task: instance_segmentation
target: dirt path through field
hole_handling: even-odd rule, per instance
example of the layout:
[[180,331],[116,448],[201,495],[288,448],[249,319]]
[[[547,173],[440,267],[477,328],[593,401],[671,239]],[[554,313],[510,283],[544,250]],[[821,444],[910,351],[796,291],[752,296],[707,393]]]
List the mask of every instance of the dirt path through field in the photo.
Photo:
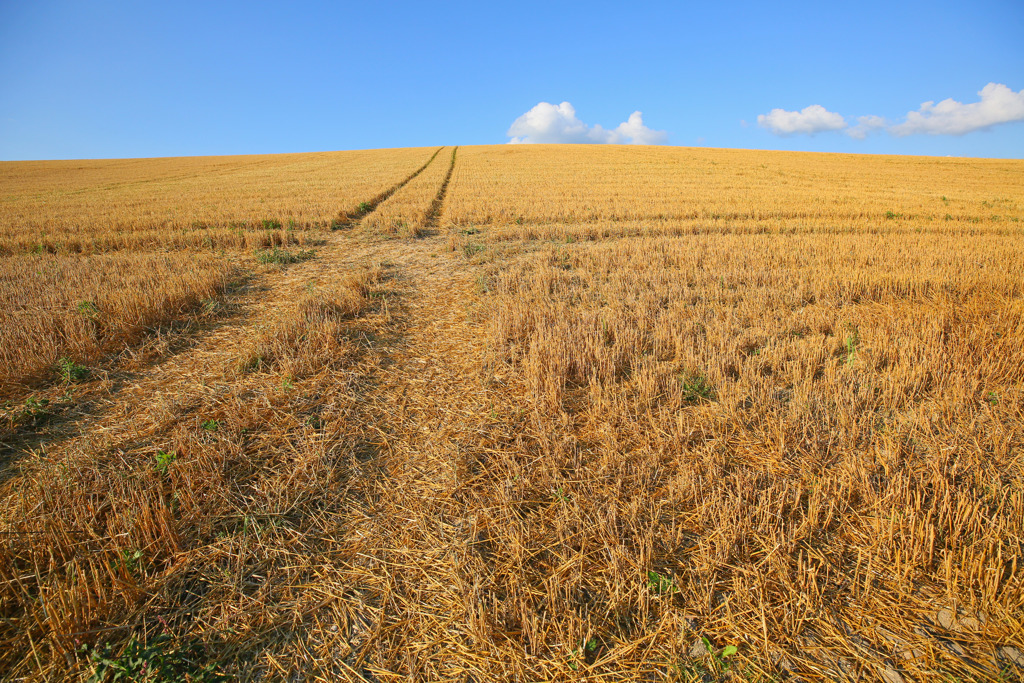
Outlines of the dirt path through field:
[[[28,458],[23,477],[47,476],[47,460],[68,463],[112,482],[164,473],[138,490],[164,490],[168,469],[158,459],[169,452],[181,462],[171,467],[181,509],[166,514],[175,532],[133,541],[118,551],[109,537],[97,538],[97,550],[145,557],[147,605],[113,599],[99,612],[57,619],[46,629],[56,643],[95,623],[135,630],[155,613],[190,636],[269,625],[220,648],[219,661],[252,661],[262,670],[321,668],[325,677],[405,669],[430,679],[449,678],[470,659],[489,649],[480,590],[473,519],[460,495],[480,453],[481,438],[493,416],[481,370],[485,339],[476,281],[481,268],[453,249],[446,234],[399,240],[374,235],[355,218],[348,229],[325,233],[312,258],[282,265],[251,268],[245,280],[226,294],[219,313],[95,370],[91,379],[77,387],[53,421],[32,438],[44,461],[27,455],[25,437],[7,447],[18,458]],[[380,302],[346,328],[358,350],[335,366],[295,380],[279,368],[248,364],[260,339],[277,324],[311,324],[297,313],[299,303],[368,268],[384,274],[372,293]],[[121,515],[133,535],[150,533],[130,508],[149,505],[147,494],[127,492],[103,507],[103,515]],[[455,150],[431,158],[449,169],[430,207],[428,227],[435,228],[455,162]],[[250,520],[268,516],[292,531],[248,545]],[[113,534],[117,525],[87,515],[68,523],[75,533]],[[196,586],[220,585],[217,599],[197,598]],[[256,603],[247,596],[254,582],[265,583],[266,596]],[[220,584],[225,552],[230,558],[232,582]],[[306,623],[282,638],[283,623]],[[309,643],[320,643],[319,655],[310,661]],[[274,617],[243,617],[251,608]],[[300,597],[288,597],[298,583],[304,586]],[[296,553],[312,563],[293,563]]]
[[372,614],[362,613],[362,619],[373,624],[376,640],[356,630],[348,634],[356,663],[370,662],[384,670],[405,669],[428,680],[445,679],[454,673],[452,638],[467,643],[474,592],[464,579],[471,523],[457,494],[461,469],[487,411],[484,387],[478,379],[483,340],[481,324],[474,320],[475,273],[463,258],[441,253],[444,239],[437,237],[403,243],[392,257],[402,280],[403,294],[396,318],[402,336],[366,397],[363,419],[366,440],[385,474],[376,499],[362,514],[362,523],[353,526],[352,543],[362,561],[351,573],[352,581],[372,586],[372,600],[378,607]]
[[[329,623],[339,611],[348,615],[340,632],[316,629],[268,651],[283,662],[295,656],[295,667],[323,667],[321,674],[334,677],[354,669],[363,673],[407,668],[428,679],[448,677],[459,663],[450,647],[452,637],[468,644],[483,622],[472,615],[482,609],[466,579],[466,557],[471,551],[472,522],[455,496],[462,466],[487,414],[485,389],[477,379],[483,351],[482,323],[474,319],[476,268],[448,249],[445,237],[398,241],[378,240],[353,233],[335,233],[316,259],[269,276],[265,286],[246,294],[245,313],[237,322],[210,335],[199,348],[162,365],[117,401],[123,411],[140,402],[172,401],[201,383],[208,394],[201,403],[213,404],[232,389],[230,381],[218,379],[239,354],[255,325],[274,319],[310,281],[338,277],[371,263],[385,263],[389,275],[388,322],[379,329],[379,354],[371,365],[363,369],[357,406],[347,419],[356,449],[366,468],[353,476],[367,479],[351,486],[370,491],[366,498],[338,491],[337,528],[345,530],[332,544],[309,543],[331,561],[337,574],[307,586],[311,595],[344,595],[311,614],[311,621]],[[323,654],[312,663],[302,655],[305,639],[325,642]],[[115,424],[132,423],[130,412],[106,421]],[[327,648],[340,635],[345,644]]]
[[[415,388],[439,374],[452,357],[465,355],[473,346],[473,340],[459,339],[460,332],[452,319],[466,318],[466,300],[460,300],[459,292],[472,290],[472,277],[465,272],[452,272],[453,256],[440,254],[442,238],[437,237],[413,242],[373,242],[342,231],[330,233],[312,260],[254,274],[226,298],[226,312],[217,320],[182,338],[169,340],[167,354],[134,370],[115,370],[102,373],[101,379],[88,388],[87,395],[61,433],[93,433],[131,422],[132,413],[177,398],[200,386],[206,394],[215,395],[231,383],[231,370],[245,346],[260,329],[271,324],[293,306],[307,288],[339,278],[359,268],[384,262],[396,269],[395,281],[402,290],[398,299],[404,324],[409,326],[407,346],[395,363],[411,378],[396,381]],[[397,390],[412,396],[417,391]]]
[[[225,296],[218,314],[93,369],[92,377],[58,400],[62,388],[53,387],[55,414],[36,434],[20,434],[3,446],[11,458],[3,476],[32,479],[52,461],[69,463],[103,477],[148,476],[159,453],[175,450],[186,468],[199,467],[207,452],[240,450],[224,464],[253,471],[230,484],[239,488],[213,525],[245,512],[261,479],[272,480],[293,452],[353,452],[368,465],[365,486],[374,490],[364,498],[341,489],[324,491],[307,508],[290,508],[289,521],[306,536],[294,541],[312,556],[330,557],[330,579],[308,583],[306,595],[341,593],[336,580],[363,587],[358,600],[342,599],[304,613],[328,620],[340,610],[352,615],[343,631],[345,665],[324,658],[325,674],[397,664],[394,657],[409,658],[405,665],[422,673],[447,659],[441,635],[466,630],[466,611],[455,608],[473,588],[462,584],[459,569],[470,538],[464,507],[454,500],[461,458],[486,414],[484,386],[477,380],[483,349],[482,323],[474,320],[476,267],[450,248],[447,235],[392,241],[369,234],[355,222],[349,229],[326,233],[313,258],[280,266],[259,266]],[[352,385],[341,391],[327,385],[338,373],[296,383],[295,390],[279,388],[292,380],[275,371],[250,372],[243,364],[263,331],[290,317],[304,297],[369,266],[387,273],[381,305],[358,324],[360,355],[339,370]],[[206,576],[224,552],[208,530],[180,529],[165,550],[163,540],[136,545],[149,564],[153,586],[172,586],[183,572]],[[121,623],[135,629],[155,607],[170,622],[213,624],[223,610],[216,602],[188,603],[188,590],[146,588],[156,604],[115,607],[107,617],[90,614],[82,625]],[[248,637],[238,648],[295,660],[297,669],[310,664],[301,654],[306,639],[323,639],[323,630],[291,639]],[[236,555],[242,582],[229,590],[243,592],[249,571],[267,574],[266,564],[280,549],[272,542],[248,557]],[[56,642],[75,636],[77,616],[46,627]],[[320,402],[332,403],[330,425],[309,430],[308,414],[317,414]],[[289,601],[279,599],[264,606],[292,621]],[[330,555],[336,544],[319,541],[336,528],[346,551]],[[268,585],[288,586],[296,581],[286,573],[267,577]],[[430,212],[433,224],[445,198],[442,185]],[[353,481],[363,475],[342,468],[336,476]],[[114,503],[112,514],[133,516],[123,503]],[[434,154],[447,164],[450,178],[455,156]],[[282,497],[309,495],[283,490]],[[85,518],[71,524],[94,526]]]
[[309,288],[341,278],[353,270],[389,259],[390,244],[373,244],[358,236],[358,220],[408,184],[434,162],[444,148],[440,146],[422,166],[400,182],[360,206],[361,215],[340,214],[339,225],[349,225],[349,230],[326,232],[314,258],[276,268],[251,269],[248,263],[241,267],[245,274],[241,283],[226,294],[218,316],[197,326],[153,339],[129,351],[120,362],[106,362],[95,368],[90,381],[67,393],[55,385],[38,394],[50,401],[45,428],[39,431],[25,430],[11,435],[0,434],[0,482],[13,474],[10,465],[25,453],[40,447],[53,449],[78,436],[91,437],[133,424],[135,414],[162,403],[173,404],[178,396],[189,395],[196,403],[195,387],[202,387],[207,397],[222,393],[231,382],[231,366],[237,363],[240,352],[258,330],[276,322]]

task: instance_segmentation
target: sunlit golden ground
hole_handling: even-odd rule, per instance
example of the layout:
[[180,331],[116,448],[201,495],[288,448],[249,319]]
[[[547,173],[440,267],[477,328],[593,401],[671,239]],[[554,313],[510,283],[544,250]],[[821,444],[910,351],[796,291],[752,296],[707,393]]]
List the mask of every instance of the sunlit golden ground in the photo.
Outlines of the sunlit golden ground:
[[0,667],[8,679],[79,679],[147,665],[155,680],[686,680],[1018,680],[1024,677],[1024,183],[1024,162],[603,146],[494,146],[241,158],[4,164],[0,331],[5,403],[0,424]]

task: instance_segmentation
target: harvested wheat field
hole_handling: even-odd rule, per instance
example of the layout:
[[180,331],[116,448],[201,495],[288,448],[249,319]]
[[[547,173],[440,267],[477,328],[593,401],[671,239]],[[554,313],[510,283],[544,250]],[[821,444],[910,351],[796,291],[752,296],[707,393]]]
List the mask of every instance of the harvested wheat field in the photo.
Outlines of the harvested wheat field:
[[6,680],[287,681],[1016,681],[1024,672],[1024,161],[870,156],[657,147],[525,145],[428,148],[279,156],[0,164],[0,677]]

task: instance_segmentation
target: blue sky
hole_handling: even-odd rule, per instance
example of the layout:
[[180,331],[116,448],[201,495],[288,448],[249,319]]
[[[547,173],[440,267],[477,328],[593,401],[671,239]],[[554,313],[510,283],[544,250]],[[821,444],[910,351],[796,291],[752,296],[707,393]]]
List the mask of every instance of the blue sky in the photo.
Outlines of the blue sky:
[[[1015,107],[1024,101],[1024,4],[1019,0],[830,3],[588,2],[340,2],[277,4],[253,2],[34,2],[0,2],[0,160],[266,153],[453,144],[488,144],[561,135],[592,141],[651,141],[676,145],[873,153],[1024,158],[1024,119]],[[983,100],[978,93],[990,83],[1007,86],[982,108],[951,108],[944,119],[926,111],[921,126],[897,128],[924,102],[951,99],[967,105]],[[642,110],[642,128],[616,128]],[[879,117],[873,126],[857,128],[861,116]],[[557,104],[571,102],[573,120]]]

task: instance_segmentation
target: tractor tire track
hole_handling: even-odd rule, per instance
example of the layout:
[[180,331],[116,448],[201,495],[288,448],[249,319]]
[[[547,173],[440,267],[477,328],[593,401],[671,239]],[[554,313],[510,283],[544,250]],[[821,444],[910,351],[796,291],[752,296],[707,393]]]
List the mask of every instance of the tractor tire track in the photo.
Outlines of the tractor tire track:
[[438,148],[424,164],[403,180],[367,201],[361,203],[355,208],[343,211],[335,221],[333,225],[335,229],[350,227],[363,218],[374,211],[381,204],[427,169],[445,146]]
[[[78,385],[74,402],[60,399],[60,386],[55,384],[38,392],[56,407],[44,428],[36,430],[33,425],[0,434],[0,483],[16,473],[10,466],[27,452],[37,447],[59,448],[80,439],[83,435],[124,417],[123,413],[151,403],[145,398],[166,394],[165,387],[179,387],[181,377],[199,378],[200,384],[224,382],[223,366],[230,364],[254,332],[254,325],[270,323],[293,303],[309,282],[340,277],[346,267],[354,267],[349,247],[340,248],[341,235],[327,231],[314,259],[275,270],[254,268],[248,263],[239,263],[239,278],[245,282],[244,287],[224,292],[221,305],[226,312],[212,321],[199,322],[173,336],[157,356],[126,370],[120,354],[108,356],[93,366],[95,379]],[[427,169],[443,150],[443,146],[437,149],[425,163],[404,179],[362,204],[366,208],[342,213],[343,221],[334,225],[351,227]],[[148,341],[129,350],[128,355],[133,356],[153,342]],[[365,249],[353,252],[366,257]]]
[[448,171],[437,193],[431,204],[425,223],[426,227],[431,228],[437,227],[437,223],[455,166],[458,146],[455,146],[452,152]]

